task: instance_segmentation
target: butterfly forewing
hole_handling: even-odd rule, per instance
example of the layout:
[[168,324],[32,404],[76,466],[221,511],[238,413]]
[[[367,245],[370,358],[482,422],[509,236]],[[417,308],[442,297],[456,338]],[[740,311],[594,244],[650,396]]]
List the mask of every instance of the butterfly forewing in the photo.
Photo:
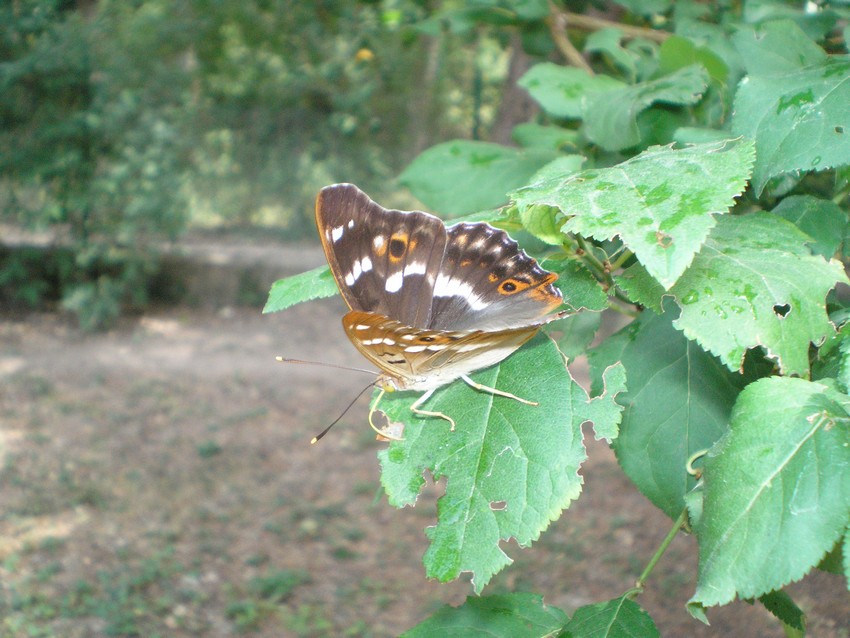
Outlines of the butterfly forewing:
[[414,327],[427,327],[432,313],[433,288],[446,245],[446,228],[438,218],[423,212],[406,212],[385,209],[374,202],[354,185],[339,184],[324,188],[317,199],[316,218],[326,256],[343,297],[351,309],[379,313]]
[[551,284],[558,276],[544,270],[530,257],[503,231],[482,223],[460,223],[449,228],[445,254],[435,283],[433,309],[429,328],[441,330],[498,330],[540,323],[542,318],[562,303],[561,292]]

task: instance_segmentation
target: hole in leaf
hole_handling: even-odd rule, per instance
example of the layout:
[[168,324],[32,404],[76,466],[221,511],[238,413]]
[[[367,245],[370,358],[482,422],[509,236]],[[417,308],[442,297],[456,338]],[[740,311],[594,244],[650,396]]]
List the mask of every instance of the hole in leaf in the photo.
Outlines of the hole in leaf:
[[774,304],[773,309],[774,313],[780,318],[785,318],[789,312],[790,312],[791,308],[789,304]]
[[834,127],[835,132],[839,134],[843,134],[844,132],[844,127],[839,125],[838,125]]
[[506,501],[492,501],[490,505],[491,510],[498,511],[506,509],[507,505]]
[[661,231],[656,231],[656,240],[659,245],[663,248],[667,248],[673,244],[673,238],[669,235]]

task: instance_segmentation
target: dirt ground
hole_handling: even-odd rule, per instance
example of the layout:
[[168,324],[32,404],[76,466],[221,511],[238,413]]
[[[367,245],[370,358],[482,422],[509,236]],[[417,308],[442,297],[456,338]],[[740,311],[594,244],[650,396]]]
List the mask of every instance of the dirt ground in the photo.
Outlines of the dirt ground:
[[[324,300],[265,317],[256,309],[195,310],[170,308],[123,320],[118,328],[104,335],[84,335],[62,318],[48,314],[0,317],[0,636],[98,637],[103,636],[396,636],[445,604],[460,604],[471,591],[468,581],[443,584],[425,580],[421,559],[427,543],[423,529],[432,522],[440,486],[432,486],[414,509],[394,510],[381,497],[376,451],[381,447],[366,425],[366,399],[361,399],[324,441],[312,447],[309,442],[369,380],[353,372],[275,363],[278,354],[333,363],[363,365],[340,328],[341,301]],[[624,477],[606,446],[590,442],[583,497],[530,548],[505,547],[515,561],[483,592],[534,591],[568,612],[585,603],[612,598],[627,590],[669,528],[670,521],[644,500]],[[709,612],[710,628],[691,619],[683,608],[694,587],[696,556],[694,539],[681,535],[664,556],[639,601],[651,614],[665,637],[781,637],[782,629],[762,607],[741,602]],[[850,599],[843,579],[820,573],[789,589],[809,615],[810,636],[827,638],[850,637]]]

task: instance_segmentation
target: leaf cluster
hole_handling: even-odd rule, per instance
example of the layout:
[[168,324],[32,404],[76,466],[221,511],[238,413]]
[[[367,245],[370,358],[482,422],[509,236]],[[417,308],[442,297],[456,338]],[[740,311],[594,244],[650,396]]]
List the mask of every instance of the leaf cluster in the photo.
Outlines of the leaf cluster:
[[[509,538],[527,547],[581,494],[582,424],[591,421],[596,436],[610,441],[622,468],[644,496],[676,522],[642,575],[616,599],[580,608],[570,617],[529,595],[492,596],[439,612],[406,635],[477,635],[582,636],[659,635],[653,621],[635,601],[667,543],[681,529],[694,533],[701,552],[696,585],[688,611],[705,621],[705,609],[737,599],[760,600],[792,636],[805,634],[805,617],[782,589],[822,564],[850,578],[850,413],[846,287],[850,145],[850,59],[847,55],[847,8],[823,6],[809,14],[783,3],[745,2],[734,6],[662,1],[652,3],[620,2],[626,13],[619,24],[537,3],[471,2],[441,19],[524,30],[537,21],[551,28],[553,46],[576,67],[545,61],[533,66],[519,81],[541,108],[540,116],[515,128],[515,147],[459,139],[425,150],[399,177],[431,210],[490,222],[512,231],[559,279],[566,303],[580,313],[549,331],[565,353],[589,356],[593,386],[590,395],[573,381],[553,338],[539,337],[509,359],[474,376],[480,382],[540,403],[537,409],[455,384],[438,391],[425,407],[455,416],[458,430],[410,415],[413,398],[401,394],[381,405],[391,422],[404,423],[404,437],[379,453],[383,484],[391,505],[413,505],[427,472],[447,479],[424,560],[427,575],[447,582],[469,571],[476,592],[510,562],[503,545]],[[275,284],[266,312],[335,291],[321,270]],[[604,308],[629,316],[629,325],[588,351]]]

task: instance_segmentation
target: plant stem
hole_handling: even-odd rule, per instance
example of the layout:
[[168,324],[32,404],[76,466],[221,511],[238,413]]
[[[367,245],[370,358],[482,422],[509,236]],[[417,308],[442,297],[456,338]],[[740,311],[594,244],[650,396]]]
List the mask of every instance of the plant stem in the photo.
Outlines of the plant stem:
[[595,255],[592,249],[581,235],[575,235],[575,239],[583,254],[582,259],[600,281],[604,281],[610,285],[613,283],[610,277],[606,270],[605,266]]
[[681,513],[643,571],[638,578],[633,588],[626,592],[626,596],[633,597],[642,592],[646,581],[660,559],[680,530],[687,521],[687,507]]
[[625,249],[621,255],[613,262],[611,264],[610,268],[612,272],[614,272],[621,268],[623,263],[624,263],[634,255],[631,250]]

